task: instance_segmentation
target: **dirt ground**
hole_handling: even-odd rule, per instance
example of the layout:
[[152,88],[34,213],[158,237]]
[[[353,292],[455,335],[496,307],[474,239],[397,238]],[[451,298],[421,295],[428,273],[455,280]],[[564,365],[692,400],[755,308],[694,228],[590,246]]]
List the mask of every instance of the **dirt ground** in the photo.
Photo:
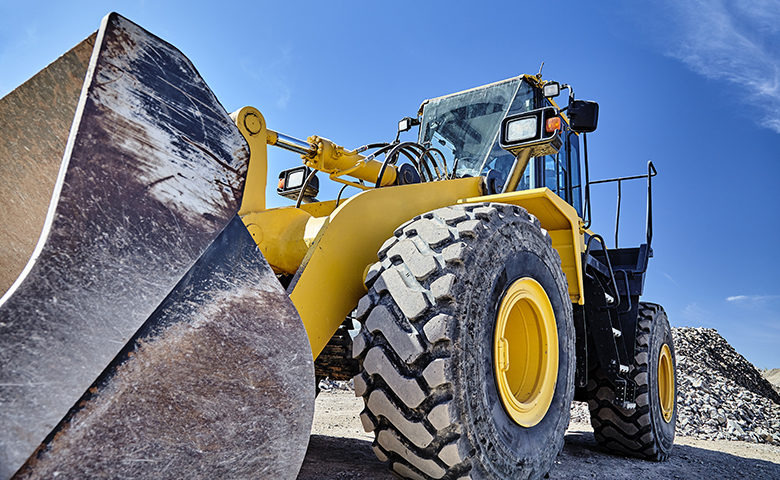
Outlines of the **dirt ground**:
[[[599,450],[593,438],[592,430],[588,424],[572,424],[566,434],[566,444],[549,475],[550,479],[610,478],[615,479],[700,479],[704,480],[741,478],[775,480],[780,479],[780,447],[742,442],[699,440],[687,437],[678,437],[670,461],[659,463],[608,455]],[[329,479],[395,479],[383,464],[377,460],[371,448],[373,436],[364,432],[358,417],[364,404],[349,391],[324,391],[317,397],[314,422],[309,447],[298,480]]]

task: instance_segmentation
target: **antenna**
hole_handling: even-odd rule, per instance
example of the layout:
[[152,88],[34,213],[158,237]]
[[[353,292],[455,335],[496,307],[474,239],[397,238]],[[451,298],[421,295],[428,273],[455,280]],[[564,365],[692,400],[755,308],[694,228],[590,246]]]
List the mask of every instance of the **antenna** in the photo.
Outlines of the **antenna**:
[[539,79],[541,79],[542,75],[542,70],[544,65],[544,61],[542,61],[538,72],[536,76]]

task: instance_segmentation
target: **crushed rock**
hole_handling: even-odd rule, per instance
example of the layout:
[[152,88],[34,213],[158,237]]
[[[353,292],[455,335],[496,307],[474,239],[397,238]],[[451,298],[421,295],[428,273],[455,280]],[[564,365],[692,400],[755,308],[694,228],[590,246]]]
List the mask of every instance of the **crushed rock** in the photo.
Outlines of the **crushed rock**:
[[780,393],[780,368],[773,368],[775,369],[763,370],[762,375],[769,381],[777,392]]
[[678,374],[678,411],[677,434],[712,440],[735,440],[780,445],[780,395],[752,364],[741,355],[714,329],[696,328],[673,328]]
[[329,378],[325,378],[319,381],[319,386],[320,390],[325,391],[341,390],[346,391],[354,391],[353,380],[346,381],[336,380],[332,380]]
[[587,402],[574,401],[572,403],[570,412],[571,416],[570,423],[590,423],[590,415]]
[[[755,367],[741,355],[714,329],[681,327],[672,329],[677,363],[677,401],[678,413],[676,433],[680,435],[709,440],[733,440],[780,445],[780,395]],[[574,401],[571,408],[571,422],[589,423],[587,403]]]

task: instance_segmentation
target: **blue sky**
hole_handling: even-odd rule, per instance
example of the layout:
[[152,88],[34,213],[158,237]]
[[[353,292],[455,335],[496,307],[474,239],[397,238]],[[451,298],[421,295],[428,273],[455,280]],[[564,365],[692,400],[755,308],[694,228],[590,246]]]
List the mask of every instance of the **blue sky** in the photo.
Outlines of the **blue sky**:
[[[535,73],[544,60],[544,77],[572,84],[578,97],[600,102],[600,128],[589,136],[591,179],[642,173],[648,160],[653,160],[660,174],[655,178],[655,257],[651,260],[645,299],[664,304],[673,325],[716,327],[739,351],[760,367],[780,367],[780,253],[780,213],[780,1],[601,2],[594,6],[578,2],[411,2],[221,2],[216,8],[204,2],[12,2],[0,1],[0,95],[4,95],[95,30],[104,14],[114,9],[180,48],[193,62],[229,112],[250,104],[262,110],[271,128],[301,138],[317,133],[348,147],[392,139],[398,118],[415,114],[422,100],[525,73]],[[621,245],[639,244],[644,233],[644,186],[625,187],[621,226]],[[611,241],[614,233],[615,186],[594,187],[594,229]],[[286,152],[271,150],[269,178],[300,161]],[[269,192],[273,206],[287,203]],[[336,189],[327,186],[321,196],[326,197]]]

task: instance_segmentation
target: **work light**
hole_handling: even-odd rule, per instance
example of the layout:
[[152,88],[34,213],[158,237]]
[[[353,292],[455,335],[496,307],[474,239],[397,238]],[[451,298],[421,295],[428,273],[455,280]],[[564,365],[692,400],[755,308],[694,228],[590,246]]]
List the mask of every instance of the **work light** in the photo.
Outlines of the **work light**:
[[295,171],[290,172],[286,180],[286,188],[289,189],[299,188],[303,185],[304,179],[304,172],[303,168]]
[[528,118],[521,118],[507,123],[506,128],[505,141],[508,143],[518,142],[536,137],[538,130],[538,120],[536,116]]
[[[309,167],[303,165],[280,172],[277,188],[277,193],[282,196],[293,200],[297,199],[306,181],[306,177],[312,172]],[[303,199],[307,201],[313,201],[319,192],[319,181],[315,174],[309,181],[305,188]]]
[[560,93],[560,84],[557,82],[547,82],[543,87],[543,94],[546,98],[550,98],[557,97]]
[[516,155],[522,150],[528,149],[534,156],[538,156],[556,153],[562,144],[562,141],[559,134],[562,126],[557,108],[552,107],[545,107],[508,116],[502,121],[500,135],[500,147]]

